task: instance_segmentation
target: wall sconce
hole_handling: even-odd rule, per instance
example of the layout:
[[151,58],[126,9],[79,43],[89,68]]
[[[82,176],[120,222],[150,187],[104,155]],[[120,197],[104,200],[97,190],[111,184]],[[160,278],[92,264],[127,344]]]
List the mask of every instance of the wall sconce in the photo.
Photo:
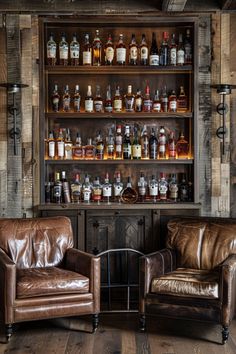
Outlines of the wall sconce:
[[17,139],[19,140],[21,136],[21,132],[19,128],[17,128],[17,122],[16,120],[17,116],[20,112],[20,108],[17,104],[15,95],[23,88],[27,87],[29,86],[24,84],[8,83],[0,83],[0,87],[3,87],[7,89],[8,94],[12,94],[13,98],[13,104],[8,106],[8,111],[13,117],[13,127],[9,132],[9,136],[13,139],[14,143],[14,155],[17,155]]
[[222,155],[225,155],[225,136],[227,132],[227,130],[225,124],[225,120],[226,114],[228,111],[228,106],[225,102],[225,96],[231,94],[231,90],[236,87],[236,85],[224,84],[217,84],[215,85],[211,85],[211,87],[217,89],[217,93],[220,94],[221,98],[221,103],[218,104],[216,109],[218,114],[222,115],[222,126],[221,126],[217,129],[216,134],[219,139],[222,139]]

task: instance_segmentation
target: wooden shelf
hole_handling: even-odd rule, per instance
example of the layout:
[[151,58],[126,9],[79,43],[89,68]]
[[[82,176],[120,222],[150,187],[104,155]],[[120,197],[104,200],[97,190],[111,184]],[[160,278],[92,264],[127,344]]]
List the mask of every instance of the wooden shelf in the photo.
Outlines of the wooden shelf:
[[193,113],[191,112],[182,113],[178,112],[166,112],[168,113],[162,112],[159,113],[155,112],[146,113],[144,112],[137,112],[131,113],[127,112],[113,113],[91,113],[81,112],[77,113],[71,112],[66,113],[62,112],[54,113],[56,112],[50,112],[45,114],[45,116],[49,119],[103,119],[156,119],[167,118],[176,119],[189,118],[193,118]]
[[56,165],[60,164],[71,165],[75,164],[92,165],[104,165],[119,164],[128,165],[132,164],[139,165],[146,165],[150,164],[161,165],[168,165],[166,164],[175,165],[187,164],[189,165],[193,164],[194,160],[192,159],[178,159],[172,160],[168,159],[162,160],[137,160],[133,159],[127,160],[120,159],[122,160],[51,160],[47,159],[49,160],[45,160],[45,164],[48,165]]

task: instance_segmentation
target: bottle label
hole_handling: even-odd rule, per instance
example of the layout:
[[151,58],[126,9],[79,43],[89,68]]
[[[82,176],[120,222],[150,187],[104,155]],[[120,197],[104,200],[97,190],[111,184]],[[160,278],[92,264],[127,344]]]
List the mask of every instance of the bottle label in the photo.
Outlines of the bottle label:
[[170,198],[173,199],[177,199],[178,195],[178,188],[177,184],[171,183],[170,182],[169,188],[170,194]]
[[56,58],[56,45],[50,45],[49,47],[48,45],[47,52],[47,58],[54,58],[52,59]]
[[114,57],[114,51],[113,47],[107,47],[105,50],[105,59],[106,61],[111,63],[113,61]]
[[132,145],[132,154],[133,158],[140,159],[141,157],[141,145]]
[[76,44],[76,43],[70,46],[70,55],[71,59],[78,59],[79,57],[79,44]]
[[176,48],[171,48],[170,53],[170,64],[172,65],[176,65],[177,56],[176,52]]
[[85,201],[89,201],[90,200],[91,190],[89,189],[84,189],[83,192],[83,200]]
[[68,58],[68,46],[64,45],[60,47],[59,52],[60,59],[62,59],[67,60]]
[[48,146],[48,155],[50,158],[54,158],[55,156],[55,142],[53,141],[49,141]]
[[130,97],[130,98],[127,97],[125,101],[126,109],[127,112],[132,112],[134,108],[133,109],[134,105],[134,97]]
[[78,158],[83,158],[84,154],[83,153],[83,149],[82,147],[78,147],[76,148],[75,146],[73,154],[75,158],[80,159]]
[[62,141],[58,141],[57,146],[57,153],[58,157],[63,158],[64,158],[64,142]]
[[119,113],[122,109],[122,100],[120,99],[115,99],[113,105],[114,103],[114,109],[115,111],[119,111]]
[[103,187],[103,196],[106,197],[111,197],[112,193],[112,189],[111,186],[107,186]]
[[137,47],[133,46],[135,47],[131,47],[130,52],[130,59],[133,60],[137,60],[138,56],[138,52]]
[[161,112],[161,103],[159,102],[154,102],[153,105],[153,111],[156,112]]
[[113,109],[112,104],[112,102],[108,102],[108,104],[106,101],[105,105],[105,109],[104,107],[105,112],[111,113]]
[[139,189],[139,195],[141,196],[145,196],[146,194],[146,190],[145,186],[140,186]]
[[62,194],[62,185],[54,185],[53,192],[54,198],[60,198]]
[[163,183],[164,184],[160,184],[159,187],[160,195],[160,199],[165,200],[163,199],[167,199],[167,189],[168,191],[167,185]]
[[95,112],[102,112],[103,106],[103,101],[101,100],[95,100],[94,103]]
[[70,98],[64,98],[63,101],[63,110],[65,111],[69,111],[70,109]]
[[93,200],[96,201],[100,201],[101,199],[102,192],[101,188],[95,186],[94,188],[93,186]]
[[159,65],[159,55],[155,54],[156,55],[150,55],[149,58],[149,65]]
[[142,98],[141,97],[137,97],[136,99],[135,97],[135,109],[138,113],[139,112],[142,110]]
[[151,112],[152,106],[152,101],[149,99],[145,99],[143,102],[143,108],[144,112]]
[[156,185],[151,185],[149,188],[149,192],[150,196],[157,196],[158,194],[158,186]]
[[177,101],[170,101],[169,104],[169,109],[172,111],[176,111],[177,107]]
[[131,145],[129,144],[125,144],[123,148],[123,153],[126,158],[129,157],[131,157]]
[[157,144],[155,143],[151,144],[150,145],[150,159],[156,159],[157,157]]
[[141,50],[141,60],[147,60],[148,58],[148,48],[146,47],[142,47]]
[[121,185],[117,184],[119,185],[114,185],[114,195],[115,197],[120,196],[122,189],[122,185]]
[[59,97],[53,97],[52,102],[54,106],[58,106],[59,102]]
[[122,144],[116,144],[116,145],[115,149],[117,153],[121,153],[122,151]]
[[116,48],[116,58],[118,63],[124,63],[126,60],[126,48]]
[[91,65],[92,61],[92,55],[91,51],[83,51],[83,65]]
[[72,159],[72,143],[65,143],[65,159]]
[[174,140],[173,142],[169,143],[169,158],[175,158],[176,156],[176,148]]
[[88,112],[93,112],[93,100],[88,99],[90,100],[85,100],[85,111]]
[[94,149],[92,148],[86,148],[85,153],[85,158],[89,158],[90,159],[94,158]]
[[177,53],[177,64],[182,65],[184,64],[184,56],[185,54],[183,49],[179,49]]

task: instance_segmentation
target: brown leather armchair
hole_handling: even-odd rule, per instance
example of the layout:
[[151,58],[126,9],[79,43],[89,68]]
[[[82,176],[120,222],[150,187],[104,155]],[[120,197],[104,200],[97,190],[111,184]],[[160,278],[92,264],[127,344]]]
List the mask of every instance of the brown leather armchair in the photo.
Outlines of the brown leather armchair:
[[6,334],[8,341],[12,333],[12,324],[19,322],[52,318],[93,314],[93,329],[96,330],[98,323],[98,316],[100,309],[100,259],[91,255],[73,248],[73,237],[70,219],[66,217],[52,217],[48,218],[20,219],[0,219],[0,317],[6,328]]
[[226,343],[229,335],[229,325],[234,315],[236,295],[236,220],[228,219],[221,219],[213,220],[203,218],[199,219],[176,219],[168,222],[167,248],[140,258],[140,330],[144,331],[146,327],[146,314],[157,314],[163,316],[205,321],[217,323],[223,325],[222,336],[222,344]]

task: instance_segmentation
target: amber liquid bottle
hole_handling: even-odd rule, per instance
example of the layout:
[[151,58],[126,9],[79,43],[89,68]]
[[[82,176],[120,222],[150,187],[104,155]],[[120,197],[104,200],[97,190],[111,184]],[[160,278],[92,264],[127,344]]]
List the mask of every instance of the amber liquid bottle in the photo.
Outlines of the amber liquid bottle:
[[102,63],[102,45],[101,41],[99,37],[99,30],[96,30],[96,34],[93,43],[93,66],[100,66]]
[[56,84],[55,83],[53,93],[51,99],[52,104],[52,108],[53,112],[59,112],[60,96],[58,92],[58,85]]
[[112,37],[109,33],[107,41],[104,47],[105,60],[105,64],[108,65],[113,65],[114,59],[114,46],[112,41]]
[[119,65],[125,65],[126,63],[126,47],[123,40],[123,34],[120,34],[119,36],[119,40],[116,46],[116,63]]
[[137,65],[138,63],[138,47],[136,41],[135,34],[132,34],[131,43],[130,41],[129,48],[129,64],[132,65]]
[[92,65],[92,47],[89,41],[89,34],[85,34],[85,41],[83,46],[82,57],[82,61],[83,65],[89,66]]

